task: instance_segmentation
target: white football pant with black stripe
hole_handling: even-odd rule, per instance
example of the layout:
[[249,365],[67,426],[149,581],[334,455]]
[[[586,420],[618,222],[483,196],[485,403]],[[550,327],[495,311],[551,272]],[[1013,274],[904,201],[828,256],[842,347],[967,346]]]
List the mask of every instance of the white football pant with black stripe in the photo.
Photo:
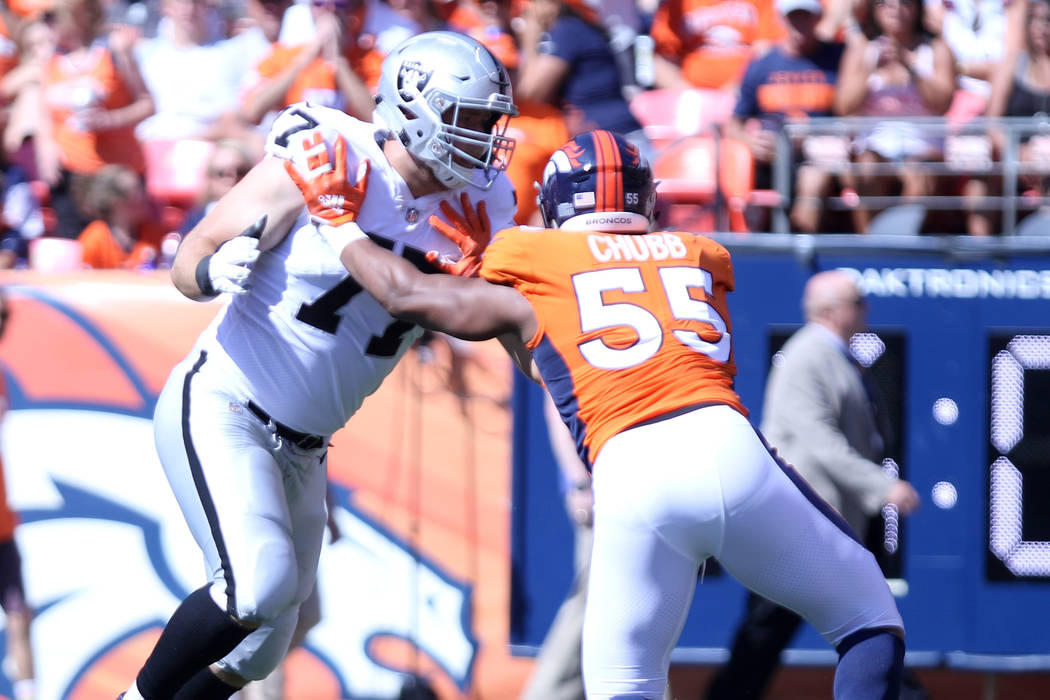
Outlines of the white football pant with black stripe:
[[155,414],[155,439],[161,463],[193,536],[203,552],[213,599],[242,623],[261,626],[218,664],[247,680],[263,679],[283,658],[296,623],[299,605],[308,597],[314,584],[326,520],[325,492],[327,440],[319,449],[303,450],[282,439],[246,407],[246,398],[223,390],[224,376],[202,351],[191,355],[174,369],[159,399]]

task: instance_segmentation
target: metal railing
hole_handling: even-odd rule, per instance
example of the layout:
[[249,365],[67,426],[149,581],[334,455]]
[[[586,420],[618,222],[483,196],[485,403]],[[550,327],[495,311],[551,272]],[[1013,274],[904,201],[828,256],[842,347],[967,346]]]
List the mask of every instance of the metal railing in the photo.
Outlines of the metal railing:
[[[1043,175],[1050,181],[1050,147],[1045,161],[1021,162],[1019,152],[1024,140],[1034,136],[1050,137],[1050,116],[1039,115],[1029,118],[977,118],[962,124],[954,123],[942,117],[889,118],[885,117],[820,118],[785,122],[777,137],[777,157],[773,167],[773,186],[780,196],[780,205],[773,210],[772,229],[780,234],[789,232],[788,210],[791,204],[791,175],[800,165],[809,164],[836,175],[863,173],[867,175],[895,175],[900,173],[903,161],[859,164],[853,160],[855,141],[878,127],[907,129],[940,145],[940,159],[906,162],[910,170],[937,178],[971,176],[999,182],[998,194],[976,198],[959,194],[941,194],[924,197],[918,202],[928,210],[1002,211],[1001,233],[1009,236],[1016,231],[1020,212],[1050,205],[1050,196],[1032,197],[1019,193],[1018,181],[1024,175]],[[822,199],[823,207],[835,210],[847,210],[862,206],[874,209],[882,209],[910,202],[901,196],[868,196],[836,194]],[[824,138],[823,156],[812,156],[810,152],[822,149],[805,147]]]

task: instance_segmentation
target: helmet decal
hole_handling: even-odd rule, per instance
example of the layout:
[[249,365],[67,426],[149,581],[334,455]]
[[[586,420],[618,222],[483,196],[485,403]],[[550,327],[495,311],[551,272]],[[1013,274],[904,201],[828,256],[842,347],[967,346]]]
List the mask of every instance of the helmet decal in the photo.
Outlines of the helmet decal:
[[405,61],[402,65],[398,75],[398,91],[402,98],[408,100],[413,99],[416,93],[422,92],[431,77],[432,72],[424,70],[419,63],[410,61]]

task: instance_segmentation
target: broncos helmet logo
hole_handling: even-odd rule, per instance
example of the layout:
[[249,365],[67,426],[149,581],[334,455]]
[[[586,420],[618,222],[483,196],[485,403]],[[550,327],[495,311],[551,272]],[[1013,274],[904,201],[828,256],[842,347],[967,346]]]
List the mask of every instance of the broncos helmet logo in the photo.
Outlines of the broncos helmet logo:
[[571,168],[582,168],[584,164],[583,158],[586,152],[583,146],[576,139],[563,146],[561,150],[567,155]]

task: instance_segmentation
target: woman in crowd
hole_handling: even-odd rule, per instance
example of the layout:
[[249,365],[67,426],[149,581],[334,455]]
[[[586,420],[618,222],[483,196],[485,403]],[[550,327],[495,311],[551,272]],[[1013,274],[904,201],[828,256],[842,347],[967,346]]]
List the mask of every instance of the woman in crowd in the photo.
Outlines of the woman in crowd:
[[[841,61],[835,98],[835,113],[844,116],[882,117],[886,120],[863,132],[854,143],[855,161],[861,167],[848,179],[861,197],[892,194],[893,178],[863,166],[889,162],[900,164],[898,176],[901,197],[916,198],[931,194],[932,186],[929,175],[909,164],[941,158],[941,138],[925,133],[908,120],[912,117],[944,115],[952,101],[956,80],[953,55],[944,40],[932,37],[924,28],[919,0],[870,0],[862,36],[849,42]],[[866,232],[873,211],[862,200],[853,213],[857,233]]]

